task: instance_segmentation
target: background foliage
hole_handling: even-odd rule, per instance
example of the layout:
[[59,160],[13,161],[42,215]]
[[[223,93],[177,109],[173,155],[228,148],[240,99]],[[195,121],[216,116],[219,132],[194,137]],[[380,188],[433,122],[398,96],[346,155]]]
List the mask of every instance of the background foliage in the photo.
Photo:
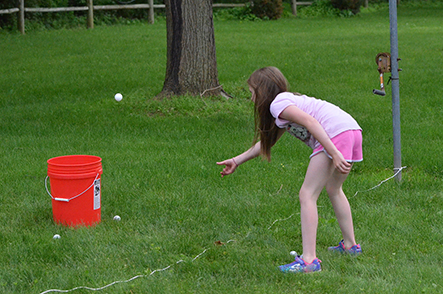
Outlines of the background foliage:
[[[215,0],[214,3],[247,3],[246,7],[230,9],[215,9],[214,13],[225,19],[230,18],[234,18],[246,20],[258,20],[262,19],[271,20],[291,16],[291,0],[253,0],[249,1],[241,0]],[[84,26],[86,19],[86,12],[65,12],[49,13],[25,13],[26,25],[28,30],[39,28],[55,28]],[[311,16],[318,15],[329,15],[350,16],[358,13],[363,0],[313,0],[314,3],[312,8],[304,7],[299,7],[300,16],[307,15]],[[144,9],[138,9],[128,10],[99,10],[94,12],[94,20],[97,25],[103,24],[132,23],[142,22],[148,20],[148,10]],[[86,6],[86,0],[25,0],[25,7],[57,7]],[[17,25],[17,14],[0,14],[0,28],[14,30]],[[146,4],[147,0],[95,0],[94,5],[111,5],[128,3],[133,4]],[[17,6],[17,0],[4,0],[0,2],[0,9],[12,8]],[[164,11],[157,8],[155,12],[157,17],[164,17]],[[387,3],[387,0],[370,0],[370,3]],[[154,4],[163,4],[163,0],[154,0]],[[404,0],[401,2],[411,2],[420,0]],[[306,13],[301,12],[307,9]],[[283,8],[287,11],[284,13]]]
[[267,19],[274,20],[280,18],[283,12],[283,9],[282,0],[252,0],[250,6],[251,12],[256,16],[262,19]]
[[364,0],[330,0],[333,7],[338,9],[342,11],[344,10],[348,10],[352,12],[354,14],[358,14],[360,10],[361,5],[363,4]]
[[[291,4],[291,0],[253,0],[249,1],[241,0],[215,0],[214,3],[246,3],[246,7],[234,8],[214,8],[214,17],[221,19],[260,20],[273,20],[282,17],[292,17]],[[84,27],[86,22],[86,12],[59,12],[55,13],[25,13],[27,31],[38,29],[54,29],[80,27]],[[330,16],[349,17],[359,13],[363,0],[314,0],[312,5],[298,7],[297,17]],[[106,24],[105,25],[121,23],[133,23],[146,22],[148,18],[148,11],[145,9],[134,9],[132,10],[99,10],[94,12],[94,21],[96,25]],[[26,7],[55,7],[86,6],[86,0],[25,0]],[[12,30],[16,30],[17,24],[17,14],[0,14],[0,29]],[[129,3],[134,4],[146,3],[146,0],[95,0],[94,5],[109,5]],[[438,5],[443,2],[439,0],[401,0],[401,6],[420,6],[424,4]],[[16,6],[16,0],[4,0],[0,2],[0,9],[11,8]],[[386,6],[389,0],[369,0],[370,7],[373,9],[379,6]],[[161,9],[155,9],[156,18],[164,18],[164,11]],[[163,4],[163,0],[154,0],[154,4]]]

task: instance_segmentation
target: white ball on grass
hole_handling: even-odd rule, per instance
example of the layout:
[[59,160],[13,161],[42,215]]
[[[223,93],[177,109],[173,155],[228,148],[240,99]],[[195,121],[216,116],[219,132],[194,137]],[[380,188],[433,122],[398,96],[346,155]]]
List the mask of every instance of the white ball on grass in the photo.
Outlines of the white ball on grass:
[[115,215],[113,219],[116,221],[120,221],[121,219],[122,218],[118,215],[116,215],[116,217]]
[[295,251],[291,251],[290,254],[291,255],[295,257],[297,256],[297,252]]
[[59,234],[55,234],[53,237],[53,239],[60,239],[61,238]]
[[115,97],[114,97],[117,102],[118,100],[118,102],[122,100],[123,97],[121,93],[119,93],[115,94]]

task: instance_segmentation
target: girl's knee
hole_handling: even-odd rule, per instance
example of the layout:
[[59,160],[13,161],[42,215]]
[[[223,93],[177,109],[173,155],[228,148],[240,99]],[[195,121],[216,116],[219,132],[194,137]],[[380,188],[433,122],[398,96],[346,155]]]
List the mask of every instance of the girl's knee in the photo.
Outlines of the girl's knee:
[[302,187],[301,188],[299,191],[299,194],[298,195],[300,200],[302,200],[308,197],[309,194],[307,190]]
[[340,186],[331,185],[327,185],[326,184],[325,189],[329,197],[332,198],[340,196],[342,193],[342,187]]
[[326,191],[330,199],[331,198],[335,198],[339,196],[340,194],[337,190],[333,189],[327,189]]
[[318,195],[315,195],[317,194],[313,192],[308,189],[306,189],[302,187],[299,192],[299,197],[300,205],[302,205],[306,203],[315,202],[317,201]]

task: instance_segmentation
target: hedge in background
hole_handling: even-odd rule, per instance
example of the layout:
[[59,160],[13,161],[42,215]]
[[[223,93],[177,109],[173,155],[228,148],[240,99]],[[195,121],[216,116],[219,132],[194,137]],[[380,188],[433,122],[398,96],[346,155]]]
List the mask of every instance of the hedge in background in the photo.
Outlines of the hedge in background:
[[253,14],[260,18],[265,19],[267,18],[273,20],[280,18],[283,12],[283,9],[282,0],[252,0],[251,6],[251,10]]
[[331,0],[331,3],[333,7],[338,9],[342,11],[347,11],[345,10],[351,11],[354,15],[359,13],[360,12],[360,8],[363,3],[363,0]]

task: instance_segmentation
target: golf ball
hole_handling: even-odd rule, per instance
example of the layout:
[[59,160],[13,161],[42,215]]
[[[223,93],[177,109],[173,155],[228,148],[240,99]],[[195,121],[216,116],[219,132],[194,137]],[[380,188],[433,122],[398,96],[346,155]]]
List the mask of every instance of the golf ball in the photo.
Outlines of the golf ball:
[[297,257],[297,252],[295,251],[291,251],[290,254],[291,255],[295,257],[296,255]]
[[59,234],[55,234],[53,237],[53,239],[60,239],[61,238]]
[[116,221],[120,221],[121,219],[122,218],[118,215],[116,215],[116,217],[115,215],[113,219]]
[[115,94],[115,97],[114,97],[116,101],[121,101],[123,97],[121,93],[119,93]]

